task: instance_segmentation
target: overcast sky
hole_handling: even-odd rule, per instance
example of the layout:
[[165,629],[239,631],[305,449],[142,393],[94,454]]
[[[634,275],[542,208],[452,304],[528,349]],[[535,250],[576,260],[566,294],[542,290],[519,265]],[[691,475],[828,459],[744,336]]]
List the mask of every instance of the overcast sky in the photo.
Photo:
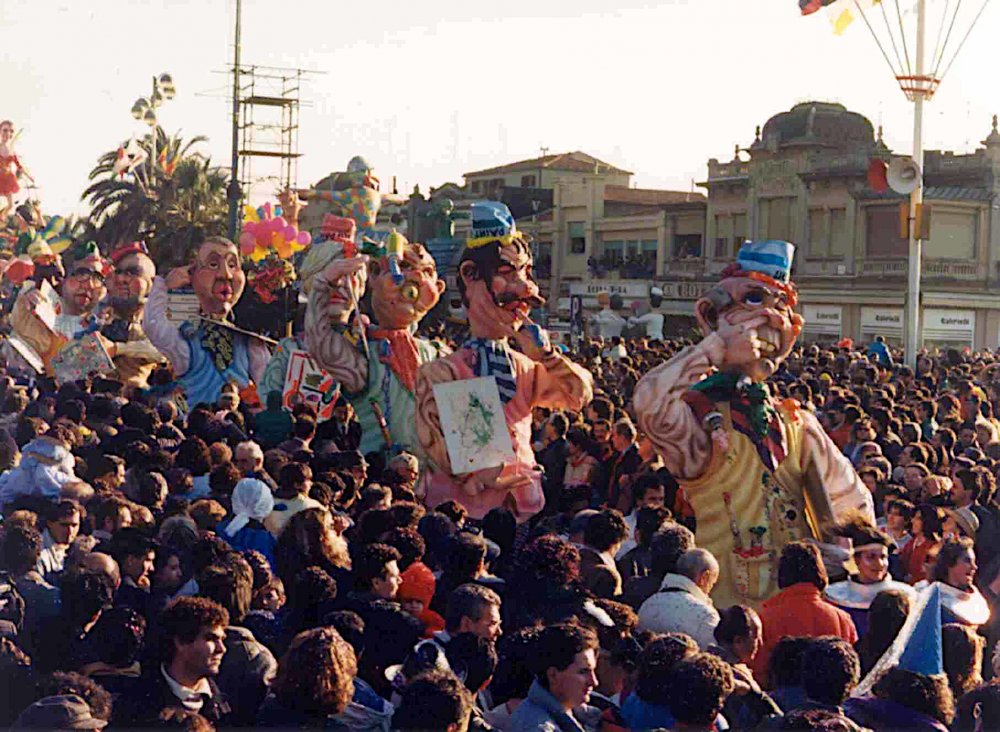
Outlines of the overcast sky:
[[[708,158],[731,159],[734,143],[750,144],[755,126],[802,100],[836,100],[884,125],[887,144],[899,151],[911,149],[912,113],[869,34],[859,21],[842,37],[834,36],[825,13],[800,18],[796,0],[503,0],[390,0],[347,3],[342,0],[244,1],[243,62],[317,70],[304,91],[312,106],[302,109],[299,184],[311,183],[361,153],[373,163],[385,187],[397,175],[401,192],[459,180],[464,172],[538,155],[542,145],[555,152],[579,149],[635,172],[640,187],[689,188],[691,179],[704,180]],[[3,0],[0,4],[5,93],[0,114],[24,129],[17,151],[37,179],[46,212],[71,213],[86,209],[78,200],[97,155],[145,128],[128,114],[134,99],[149,93],[150,77],[168,70],[175,78],[179,96],[160,110],[165,130],[210,136],[207,150],[219,164],[229,164],[229,102],[225,70],[231,62],[235,0]],[[996,73],[1000,65],[1000,4],[990,4],[927,111],[925,141],[927,148],[970,150],[989,132],[990,117],[1000,110]],[[934,48],[944,0],[929,0],[928,53]],[[949,45],[953,52],[970,20],[962,15]],[[963,4],[977,11],[981,0]]]

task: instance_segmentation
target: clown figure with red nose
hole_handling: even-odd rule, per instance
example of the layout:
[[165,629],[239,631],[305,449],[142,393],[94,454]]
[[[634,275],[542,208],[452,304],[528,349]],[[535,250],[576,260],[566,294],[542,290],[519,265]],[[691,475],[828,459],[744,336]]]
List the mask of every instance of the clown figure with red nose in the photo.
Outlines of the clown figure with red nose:
[[823,543],[823,530],[858,512],[874,523],[872,496],[812,413],[791,400],[775,400],[765,382],[790,353],[804,323],[794,309],[798,293],[790,279],[794,245],[780,241],[744,242],[736,261],[723,271],[720,281],[695,304],[695,316],[705,337],[646,374],[637,385],[632,402],[640,429],[650,438],[696,514],[696,545],[712,552],[720,562],[720,578],[711,596],[717,608],[740,604],[757,606],[777,592],[778,559],[785,543],[797,540],[816,540],[833,564],[837,547]]
[[[437,304],[446,286],[437,273],[434,261],[422,244],[407,241],[400,233],[392,232],[385,242],[368,242],[360,249],[353,245],[353,225],[342,246],[335,250],[331,262],[312,278],[305,323],[306,341],[315,363],[341,384],[342,393],[349,399],[363,430],[359,450],[363,453],[404,450],[422,456],[414,422],[414,388],[418,366],[440,356],[444,347],[413,335],[420,321]],[[359,315],[360,304],[365,298],[371,317]],[[331,223],[351,220],[328,216]]]
[[[530,320],[530,310],[543,304],[532,271],[533,261],[527,238],[517,230],[510,212],[503,203],[487,202],[472,204],[472,234],[458,264],[458,286],[468,314],[470,337],[455,353],[421,366],[417,379],[417,430],[431,466],[423,481],[429,507],[451,499],[462,502],[472,518],[482,519],[490,509],[502,506],[510,508],[520,524],[544,508],[540,469],[536,465],[531,443],[531,415],[534,407],[580,411],[593,398],[593,375],[552,348],[546,332]],[[434,385],[480,378],[494,379],[515,459],[500,466],[465,472],[451,463],[439,406],[435,399]]]
[[[166,278],[155,276],[143,317],[143,327],[150,341],[172,364],[177,380],[184,389],[188,406],[193,408],[199,404],[213,405],[218,401],[223,384],[234,382],[242,389],[251,383],[258,384],[271,355],[265,342],[233,327],[229,319],[233,308],[243,292],[246,282],[238,247],[227,238],[214,236],[208,238],[198,247],[192,265],[172,269]],[[199,303],[199,320],[185,322],[178,328],[167,319],[168,290],[193,287]]]

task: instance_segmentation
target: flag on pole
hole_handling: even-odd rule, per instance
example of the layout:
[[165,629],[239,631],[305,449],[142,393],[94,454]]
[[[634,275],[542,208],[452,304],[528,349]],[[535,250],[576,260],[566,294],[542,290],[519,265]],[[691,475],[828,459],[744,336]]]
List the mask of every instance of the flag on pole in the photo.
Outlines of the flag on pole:
[[799,0],[799,5],[801,13],[803,16],[812,14],[829,5],[838,1],[836,0]]
[[882,0],[839,0],[827,7],[827,13],[835,35],[842,35],[854,21],[861,17],[861,13],[870,9],[880,4]]

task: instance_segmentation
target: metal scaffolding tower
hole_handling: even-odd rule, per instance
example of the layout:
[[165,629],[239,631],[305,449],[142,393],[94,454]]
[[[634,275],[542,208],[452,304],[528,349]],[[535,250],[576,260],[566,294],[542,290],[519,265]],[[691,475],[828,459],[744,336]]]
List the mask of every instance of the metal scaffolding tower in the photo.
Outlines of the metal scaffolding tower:
[[240,68],[239,103],[240,111],[239,177],[243,201],[248,201],[262,184],[269,184],[273,189],[266,192],[267,196],[288,187],[296,187],[297,181],[299,152],[298,147],[299,114],[303,77],[311,72],[305,70],[251,65]]

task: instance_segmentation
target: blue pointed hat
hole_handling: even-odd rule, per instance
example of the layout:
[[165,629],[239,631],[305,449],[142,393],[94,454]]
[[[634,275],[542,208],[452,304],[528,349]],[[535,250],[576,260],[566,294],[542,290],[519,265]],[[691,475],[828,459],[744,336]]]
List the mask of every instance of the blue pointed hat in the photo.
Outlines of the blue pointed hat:
[[764,240],[762,241],[747,241],[742,244],[737,256],[737,264],[743,271],[760,273],[782,284],[789,284],[791,271],[796,246],[788,242],[777,240]]
[[943,674],[942,630],[941,617],[941,598],[939,586],[935,583],[926,590],[928,595],[917,620],[902,650],[898,663],[899,667],[908,671],[925,675]]
[[507,206],[501,202],[491,201],[483,201],[471,204],[472,231],[466,246],[470,248],[476,248],[497,240],[508,243],[516,237],[518,233],[513,215]]

